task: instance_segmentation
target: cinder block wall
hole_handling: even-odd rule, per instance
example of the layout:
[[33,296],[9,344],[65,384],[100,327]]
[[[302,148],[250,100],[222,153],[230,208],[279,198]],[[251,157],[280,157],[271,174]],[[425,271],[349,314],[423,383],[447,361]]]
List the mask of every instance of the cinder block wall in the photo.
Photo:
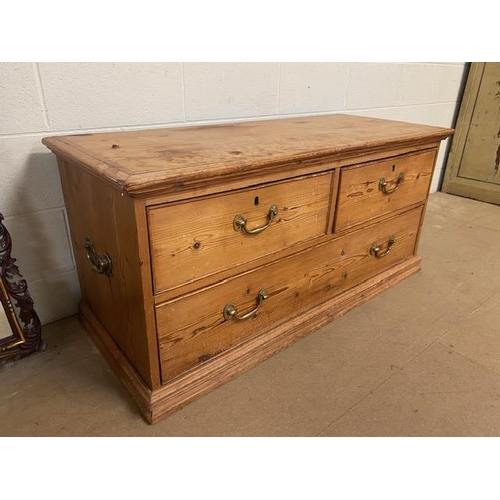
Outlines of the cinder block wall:
[[[50,135],[83,133],[157,126],[169,126],[285,116],[342,112],[444,126],[452,125],[465,64],[459,63],[0,63],[0,210],[6,217],[6,224],[13,236],[13,254],[27,280],[42,322],[46,323],[75,313],[79,296],[79,286],[68,236],[69,230],[54,156],[41,143],[41,138]],[[443,146],[431,190],[435,191],[439,184],[444,157]]]

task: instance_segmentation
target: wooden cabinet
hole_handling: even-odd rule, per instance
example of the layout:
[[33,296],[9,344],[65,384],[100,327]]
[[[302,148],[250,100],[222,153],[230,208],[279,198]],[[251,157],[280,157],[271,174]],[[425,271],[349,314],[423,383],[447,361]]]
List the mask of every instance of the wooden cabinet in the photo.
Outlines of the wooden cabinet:
[[44,138],[42,142],[57,155],[82,293],[79,313],[87,331],[150,423],[155,421],[247,369],[418,270],[417,243],[439,143],[453,132],[449,129],[352,116],[334,115],[220,125]]

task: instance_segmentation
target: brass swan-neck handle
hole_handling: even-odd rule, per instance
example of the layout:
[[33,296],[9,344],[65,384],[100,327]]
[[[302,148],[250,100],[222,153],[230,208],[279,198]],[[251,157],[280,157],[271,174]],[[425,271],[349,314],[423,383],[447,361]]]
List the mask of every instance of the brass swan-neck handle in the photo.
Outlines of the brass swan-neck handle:
[[261,289],[258,294],[256,307],[252,310],[244,315],[238,316],[238,312],[236,307],[234,304],[230,303],[225,306],[223,312],[224,317],[226,320],[235,319],[239,321],[247,320],[255,316],[257,312],[259,307],[262,303],[262,302],[268,298],[268,294],[265,289]]
[[402,172],[398,175],[395,186],[392,188],[387,188],[388,182],[389,181],[386,181],[384,177],[379,180],[379,190],[380,190],[385,194],[392,194],[398,189],[405,178],[405,176],[403,172]]
[[233,223],[233,228],[237,231],[241,230],[246,234],[253,235],[258,234],[262,232],[269,227],[274,219],[278,213],[278,206],[274,204],[270,206],[267,216],[267,223],[263,226],[252,229],[246,228],[247,220],[244,216],[240,215],[235,216]]

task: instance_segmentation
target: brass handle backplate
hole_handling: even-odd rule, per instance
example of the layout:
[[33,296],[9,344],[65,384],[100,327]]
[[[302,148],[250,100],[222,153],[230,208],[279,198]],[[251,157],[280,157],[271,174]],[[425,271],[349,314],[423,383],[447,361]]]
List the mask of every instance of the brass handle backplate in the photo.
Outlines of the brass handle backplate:
[[227,304],[224,308],[223,313],[225,320],[235,319],[241,321],[249,319],[255,316],[258,309],[262,302],[268,298],[268,294],[265,289],[261,289],[258,294],[257,303],[256,307],[251,311],[241,316],[238,316],[238,312],[236,306],[231,303]]
[[392,188],[387,188],[388,181],[386,181],[384,177],[379,180],[379,190],[380,190],[385,194],[391,194],[395,192],[399,187],[402,182],[404,181],[405,177],[404,173],[402,172],[398,175],[395,186]]
[[247,229],[246,225],[248,220],[242,215],[238,215],[234,218],[233,223],[233,227],[236,231],[240,230],[247,234],[258,234],[268,228],[278,213],[278,207],[274,204],[270,206],[267,217],[267,223],[263,226],[252,229]]
[[374,257],[380,258],[384,257],[389,254],[393,245],[395,244],[396,240],[395,236],[391,236],[389,240],[387,245],[387,249],[383,252],[381,252],[381,248],[376,242],[372,243],[370,250],[370,254],[376,256]]
[[107,276],[111,276],[112,272],[112,263],[111,259],[107,253],[100,255],[97,254],[94,248],[91,240],[87,237],[85,240],[84,246],[86,253],[87,259],[91,265],[94,271],[100,274],[103,274]]

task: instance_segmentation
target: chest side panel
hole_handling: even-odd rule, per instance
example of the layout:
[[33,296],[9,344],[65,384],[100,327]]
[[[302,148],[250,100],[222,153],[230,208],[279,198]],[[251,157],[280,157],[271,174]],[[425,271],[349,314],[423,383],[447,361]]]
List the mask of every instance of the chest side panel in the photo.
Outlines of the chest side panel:
[[[141,261],[138,248],[138,239],[133,200],[117,191],[77,166],[62,160],[58,161],[66,208],[70,225],[71,239],[78,271],[82,297],[95,316],[103,325],[121,350],[138,372],[148,386],[153,387],[158,381],[158,368],[155,363],[150,361],[151,350],[156,349],[144,333],[146,329],[146,314],[144,304],[144,293],[141,275]],[[99,268],[99,258],[105,258],[106,254],[111,262],[111,275],[102,274],[93,269],[92,260]]]

